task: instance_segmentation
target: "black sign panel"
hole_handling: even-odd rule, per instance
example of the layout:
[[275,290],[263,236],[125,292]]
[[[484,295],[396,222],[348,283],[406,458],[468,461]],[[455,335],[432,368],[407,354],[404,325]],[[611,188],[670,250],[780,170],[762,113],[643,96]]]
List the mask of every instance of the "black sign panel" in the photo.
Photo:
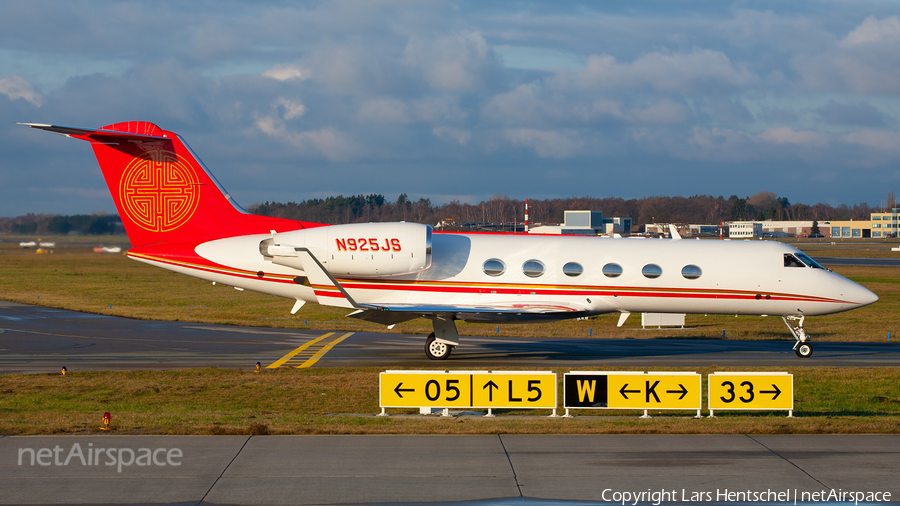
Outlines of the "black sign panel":
[[608,380],[607,375],[593,374],[578,375],[580,374],[567,373],[564,377],[564,406],[575,408],[608,407],[607,390]]

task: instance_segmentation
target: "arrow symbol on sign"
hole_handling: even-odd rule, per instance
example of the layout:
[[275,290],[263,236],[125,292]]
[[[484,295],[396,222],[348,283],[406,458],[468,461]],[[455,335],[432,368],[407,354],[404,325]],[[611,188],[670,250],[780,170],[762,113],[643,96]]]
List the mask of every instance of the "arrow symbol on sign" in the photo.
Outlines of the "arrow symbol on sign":
[[491,381],[484,385],[483,389],[487,388],[489,391],[489,402],[492,402],[492,399],[493,389],[499,389],[499,386],[497,385],[491,380]]
[[620,389],[619,393],[627,400],[628,398],[626,394],[629,393],[639,393],[642,391],[640,390],[626,390],[628,384],[626,384]]
[[402,382],[397,385],[394,390],[398,397],[403,398],[401,391],[402,392],[413,392],[416,390],[414,389],[401,389],[400,387],[402,386]]
[[680,389],[682,390],[667,390],[666,393],[681,393],[679,400],[683,399],[683,398],[688,392],[688,390],[682,385],[684,384],[679,384]]
[[760,393],[765,394],[774,394],[774,395],[772,399],[773,400],[777,399],[781,392],[779,388],[774,384],[772,384],[772,386],[775,390],[764,391],[760,391]]

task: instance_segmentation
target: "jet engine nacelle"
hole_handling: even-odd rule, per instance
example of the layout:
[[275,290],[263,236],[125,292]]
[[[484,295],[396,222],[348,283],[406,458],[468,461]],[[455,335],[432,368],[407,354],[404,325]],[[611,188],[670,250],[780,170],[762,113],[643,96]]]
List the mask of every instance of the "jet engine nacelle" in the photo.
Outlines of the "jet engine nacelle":
[[416,273],[428,269],[432,261],[432,226],[412,223],[366,223],[326,226],[277,234],[260,244],[260,252],[273,263],[303,270],[296,248],[307,248],[332,275],[342,275],[370,277],[393,276]]

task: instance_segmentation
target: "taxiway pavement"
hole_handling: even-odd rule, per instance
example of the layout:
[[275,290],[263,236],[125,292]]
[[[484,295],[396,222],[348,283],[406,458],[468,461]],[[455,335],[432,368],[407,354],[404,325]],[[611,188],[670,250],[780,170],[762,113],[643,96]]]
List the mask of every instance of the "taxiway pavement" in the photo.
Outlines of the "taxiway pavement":
[[[223,505],[352,504],[442,504],[476,501],[483,504],[549,504],[562,501],[621,504],[622,493],[667,492],[662,502],[681,504],[762,504],[803,502],[803,494],[838,491],[889,494],[889,500],[896,504],[900,495],[900,436],[896,435],[603,435],[361,436],[94,436],[0,437],[0,504],[200,504]],[[115,449],[128,462],[128,449],[140,456],[141,450],[177,449],[182,456],[168,461],[162,451],[151,465],[106,465],[111,460],[104,452],[98,465],[83,464],[77,456],[61,466],[77,444],[86,457],[89,448]],[[33,461],[28,450],[56,449],[61,450],[52,457]],[[786,499],[774,500],[772,494],[787,494]],[[730,494],[757,494],[746,499]],[[654,504],[650,495],[639,503]]]
[[[140,320],[89,314],[21,304],[2,302],[0,306],[0,373],[59,371],[63,365],[70,371],[85,370],[169,369],[196,367],[253,368],[258,361],[264,368],[305,347],[310,348],[286,361],[284,365],[327,366],[369,366],[391,368],[434,367],[436,363],[424,357],[424,336],[381,333],[330,333],[308,330],[261,328]],[[499,365],[520,367],[564,367],[581,368],[605,365],[694,367],[699,366],[895,366],[900,363],[900,345],[895,341],[880,343],[813,342],[814,354],[810,359],[799,359],[792,351],[793,341],[742,341],[695,339],[576,339],[461,336],[460,344],[448,360],[439,363],[441,367],[489,367]]]

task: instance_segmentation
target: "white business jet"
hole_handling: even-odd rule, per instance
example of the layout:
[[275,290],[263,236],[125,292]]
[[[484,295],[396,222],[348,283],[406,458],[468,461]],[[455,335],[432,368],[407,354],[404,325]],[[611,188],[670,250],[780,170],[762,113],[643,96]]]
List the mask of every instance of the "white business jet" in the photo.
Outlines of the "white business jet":
[[675,232],[669,240],[481,233],[435,233],[429,225],[409,223],[378,223],[326,225],[247,214],[231,197],[180,136],[147,122],[126,122],[95,129],[33,124],[29,126],[90,142],[133,247],[127,254],[132,259],[206,280],[295,300],[293,314],[307,302],[352,309],[348,316],[390,326],[417,318],[431,319],[434,331],[426,339],[425,352],[430,359],[446,359],[460,341],[455,322],[515,323],[559,320],[618,312],[620,326],[631,312],[780,315],[796,340],[794,350],[799,357],[809,357],[813,351],[803,324],[806,316],[838,313],[874,303],[879,298],[866,288],[824,268],[796,248],[776,242],[682,240]]

